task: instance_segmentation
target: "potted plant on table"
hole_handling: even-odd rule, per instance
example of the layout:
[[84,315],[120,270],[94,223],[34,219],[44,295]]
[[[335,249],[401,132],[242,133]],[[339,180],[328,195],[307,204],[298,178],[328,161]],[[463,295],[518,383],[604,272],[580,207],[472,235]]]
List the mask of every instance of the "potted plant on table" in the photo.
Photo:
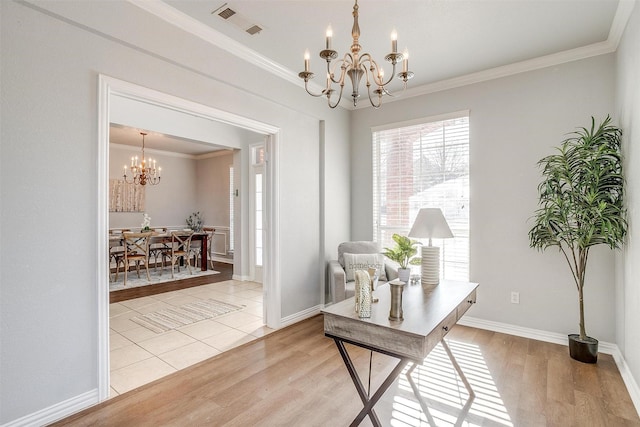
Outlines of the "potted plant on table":
[[201,232],[203,228],[204,222],[199,211],[193,213],[186,219],[186,223],[189,229],[190,229],[197,233]]
[[538,186],[539,206],[534,215],[535,223],[529,234],[530,246],[542,250],[556,246],[567,261],[578,292],[579,312],[579,334],[569,334],[570,357],[585,363],[595,363],[597,359],[598,340],[587,335],[584,320],[584,296],[585,275],[590,247],[604,243],[612,249],[620,248],[627,230],[623,201],[624,179],[622,168],[621,139],[621,130],[610,124],[612,118],[608,116],[597,128],[593,116],[590,129],[581,128],[561,143],[557,153],[541,159],[537,164],[542,167],[544,180]]
[[410,276],[410,270],[409,265],[420,265],[421,261],[421,258],[416,256],[418,252],[417,247],[420,243],[405,236],[397,234],[393,234],[392,238],[396,244],[394,248],[384,248],[383,255],[399,264],[400,268],[398,270],[398,279],[403,282],[408,283]]

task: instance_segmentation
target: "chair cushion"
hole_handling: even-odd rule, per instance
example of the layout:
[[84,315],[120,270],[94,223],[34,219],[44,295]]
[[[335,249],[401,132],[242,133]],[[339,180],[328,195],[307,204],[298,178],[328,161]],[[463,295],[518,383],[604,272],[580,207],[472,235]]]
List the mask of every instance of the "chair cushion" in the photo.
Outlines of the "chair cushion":
[[355,270],[366,270],[369,268],[376,268],[379,276],[379,280],[386,281],[386,278],[384,262],[384,256],[379,253],[359,253],[355,254],[349,253],[343,253],[344,263],[344,267],[346,275],[346,281],[351,281],[355,280]]
[[370,241],[353,241],[351,242],[345,242],[341,243],[338,247],[338,261],[343,268],[345,267],[344,257],[344,253],[359,254],[368,254],[381,253],[380,245],[376,242]]

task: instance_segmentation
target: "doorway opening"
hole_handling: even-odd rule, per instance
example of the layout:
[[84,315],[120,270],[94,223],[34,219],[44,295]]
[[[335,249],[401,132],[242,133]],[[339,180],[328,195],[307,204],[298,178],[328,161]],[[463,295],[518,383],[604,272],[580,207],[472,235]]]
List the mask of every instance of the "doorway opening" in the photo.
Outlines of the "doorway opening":
[[[164,113],[168,112],[181,114],[191,120],[198,120],[205,123],[223,123],[263,135],[265,153],[269,154],[271,161],[264,165],[263,173],[264,191],[270,197],[263,197],[263,230],[262,239],[263,253],[262,296],[264,304],[264,324],[273,329],[278,329],[280,320],[280,308],[278,283],[273,279],[278,275],[273,248],[277,247],[275,228],[278,216],[276,199],[278,186],[277,179],[278,128],[245,117],[239,116],[105,76],[99,76],[99,112],[98,129],[99,133],[98,174],[98,241],[97,256],[99,260],[108,259],[108,230],[109,226],[108,209],[109,152],[109,125],[112,121],[117,122],[117,115],[131,115],[132,111],[118,111],[113,108],[122,100],[136,101],[143,109],[159,109]],[[99,396],[101,401],[109,397],[110,362],[109,357],[109,307],[108,264],[100,261],[97,273],[98,293],[98,302],[97,313],[99,356],[98,365],[98,382]],[[239,274],[233,274],[241,279],[250,276],[247,268],[251,252],[246,244],[241,244],[235,239],[234,267],[238,267]],[[247,219],[248,198],[234,205],[236,211],[234,217],[235,238],[250,234]],[[232,147],[237,149],[238,155],[234,157],[234,170],[248,172],[248,150],[241,147]],[[237,198],[248,197],[247,187],[249,179],[238,181],[242,187],[236,193]],[[137,123],[131,123],[136,127],[145,129],[152,127]]]

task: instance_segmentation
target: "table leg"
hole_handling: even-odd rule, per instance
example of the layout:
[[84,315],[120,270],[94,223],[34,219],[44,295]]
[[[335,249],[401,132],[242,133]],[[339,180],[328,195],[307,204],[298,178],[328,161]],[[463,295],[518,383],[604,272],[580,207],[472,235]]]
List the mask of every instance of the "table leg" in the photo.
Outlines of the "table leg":
[[[467,379],[456,360],[453,354],[444,339],[441,339],[441,343],[447,354],[453,366],[469,393],[469,398],[461,410],[461,411],[454,426],[460,426],[467,414],[475,398],[475,393],[472,389],[470,384]],[[425,402],[420,393],[419,389],[411,376],[412,372],[418,366],[414,362],[413,365],[405,374],[420,405],[423,412],[427,418],[429,425],[436,425]]]
[[367,415],[368,415],[373,425],[378,427],[382,425],[373,408],[377,402],[401,372],[410,360],[402,357],[396,366],[376,391],[370,399],[359,377],[342,341],[338,339],[334,338],[336,344],[345,364],[354,384],[363,403],[364,407],[349,426],[358,426]]
[[203,271],[207,271],[208,267],[207,262],[208,244],[208,240],[206,235],[202,237],[201,242],[201,270]]

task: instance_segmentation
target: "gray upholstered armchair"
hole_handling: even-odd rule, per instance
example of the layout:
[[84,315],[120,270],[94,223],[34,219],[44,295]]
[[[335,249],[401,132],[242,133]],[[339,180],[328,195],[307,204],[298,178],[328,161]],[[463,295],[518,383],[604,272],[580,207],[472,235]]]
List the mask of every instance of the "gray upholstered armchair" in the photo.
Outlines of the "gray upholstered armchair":
[[380,283],[388,281],[397,278],[397,265],[392,261],[382,255],[380,246],[377,242],[367,241],[342,242],[338,247],[338,260],[330,260],[328,266],[328,274],[330,294],[333,303],[335,303],[354,296],[355,290],[355,282],[353,278],[353,271],[356,269],[366,269],[367,265],[377,264]]

